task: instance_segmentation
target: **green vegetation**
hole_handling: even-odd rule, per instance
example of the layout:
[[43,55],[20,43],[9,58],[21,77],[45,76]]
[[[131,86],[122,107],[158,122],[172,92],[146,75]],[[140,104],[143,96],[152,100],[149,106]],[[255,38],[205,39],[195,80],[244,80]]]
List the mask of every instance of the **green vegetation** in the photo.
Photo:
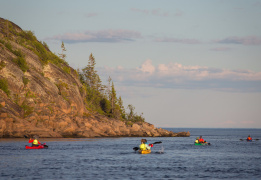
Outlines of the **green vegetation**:
[[23,82],[25,86],[28,84],[29,80],[28,78],[24,77],[23,78]]
[[65,73],[71,74],[71,71],[69,67],[67,66],[63,66],[62,68],[64,72],[67,72]]
[[25,72],[29,69],[28,68],[26,61],[22,52],[20,51],[22,50],[13,50],[12,46],[10,42],[6,42],[2,40],[1,44],[2,42],[6,48],[15,55],[17,56],[16,58],[12,59],[13,62],[17,64],[20,69],[24,72]]
[[78,70],[79,78],[82,83],[84,87],[81,91],[85,90],[87,95],[85,101],[87,105],[87,109],[95,111],[107,116],[110,117],[123,120],[130,125],[136,122],[144,122],[145,120],[142,115],[138,115],[134,111],[134,106],[130,105],[128,107],[130,111],[128,115],[124,109],[123,102],[120,96],[118,99],[116,92],[113,81],[109,76],[108,81],[108,86],[103,85],[99,76],[95,68],[96,63],[94,56],[90,53],[88,64],[82,71]]
[[[64,52],[62,58],[60,58],[56,55],[50,51],[48,46],[45,42],[41,42],[37,40],[37,39],[32,31],[26,31],[18,30],[18,27],[17,27],[7,20],[6,19],[2,32],[5,36],[4,39],[6,40],[1,40],[0,43],[4,44],[7,49],[8,49],[17,56],[21,58],[21,55],[15,53],[19,53],[12,50],[12,45],[7,41],[14,40],[22,46],[34,52],[39,58],[43,64],[48,64],[46,63],[50,62],[59,66],[62,64],[68,64],[65,60],[66,54],[65,56]],[[65,51],[65,47],[64,46],[63,52]]]
[[27,98],[36,98],[36,95],[29,90],[28,90],[25,96]]
[[6,65],[4,61],[1,61],[0,64],[0,70],[2,70]]
[[24,57],[18,57],[15,59],[13,59],[13,63],[14,61],[20,68],[23,72],[25,72],[29,69],[28,68],[25,58],[24,60]]
[[0,89],[2,89],[8,96],[10,93],[10,92],[8,88],[8,84],[7,80],[3,79],[0,79]]
[[23,103],[21,106],[21,107],[24,111],[24,117],[26,117],[32,113],[33,113],[34,108],[29,106],[24,102]]

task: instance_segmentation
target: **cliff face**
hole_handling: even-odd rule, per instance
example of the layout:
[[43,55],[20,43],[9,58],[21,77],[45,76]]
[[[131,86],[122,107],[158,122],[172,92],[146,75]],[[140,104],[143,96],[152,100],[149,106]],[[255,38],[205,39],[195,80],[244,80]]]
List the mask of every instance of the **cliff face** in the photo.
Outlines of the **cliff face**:
[[44,59],[41,55],[42,51],[50,52],[47,46],[44,50],[39,47],[39,42],[32,45],[29,41],[32,37],[15,24],[0,18],[0,137],[19,137],[35,135],[42,137],[94,137],[137,136],[189,136],[189,133],[174,133],[163,129],[157,128],[148,123],[144,123],[127,125],[122,121],[108,118],[97,113],[88,111],[84,101],[86,94],[75,70],[63,62],[54,63],[48,60],[51,56]]

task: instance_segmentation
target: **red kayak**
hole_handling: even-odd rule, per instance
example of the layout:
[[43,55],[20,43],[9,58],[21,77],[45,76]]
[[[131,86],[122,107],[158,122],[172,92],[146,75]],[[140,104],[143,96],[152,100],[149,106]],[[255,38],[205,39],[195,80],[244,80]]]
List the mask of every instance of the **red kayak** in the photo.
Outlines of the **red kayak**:
[[28,149],[46,149],[49,147],[46,145],[32,146],[27,146],[26,144],[25,148]]

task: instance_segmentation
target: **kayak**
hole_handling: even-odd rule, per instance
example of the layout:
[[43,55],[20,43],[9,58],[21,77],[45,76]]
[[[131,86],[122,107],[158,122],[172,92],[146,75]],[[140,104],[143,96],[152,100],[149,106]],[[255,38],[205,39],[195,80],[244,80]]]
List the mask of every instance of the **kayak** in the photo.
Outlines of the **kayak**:
[[210,143],[195,143],[195,145],[210,145]]
[[139,150],[138,152],[141,154],[150,154],[151,152],[151,150]]
[[46,145],[32,146],[29,146],[25,145],[25,148],[28,149],[46,149],[49,147]]

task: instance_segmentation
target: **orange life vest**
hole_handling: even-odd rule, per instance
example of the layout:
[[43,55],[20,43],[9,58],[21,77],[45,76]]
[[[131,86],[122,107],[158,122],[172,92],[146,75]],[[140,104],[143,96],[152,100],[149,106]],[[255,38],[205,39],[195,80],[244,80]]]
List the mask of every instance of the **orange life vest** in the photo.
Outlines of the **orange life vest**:
[[248,137],[247,140],[249,140],[249,141],[253,139],[250,137]]
[[204,140],[205,139],[201,138],[199,140],[200,144],[202,142],[204,142]]

